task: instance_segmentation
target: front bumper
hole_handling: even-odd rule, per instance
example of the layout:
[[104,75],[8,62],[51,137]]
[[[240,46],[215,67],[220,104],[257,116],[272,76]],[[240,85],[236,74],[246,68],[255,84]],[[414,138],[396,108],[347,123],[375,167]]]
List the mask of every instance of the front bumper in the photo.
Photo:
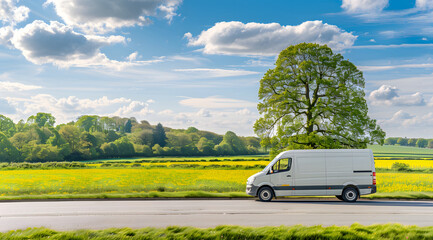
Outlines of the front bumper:
[[255,196],[253,197],[257,196],[257,194],[258,186],[256,186],[252,184],[248,184],[246,187],[246,193],[251,196]]

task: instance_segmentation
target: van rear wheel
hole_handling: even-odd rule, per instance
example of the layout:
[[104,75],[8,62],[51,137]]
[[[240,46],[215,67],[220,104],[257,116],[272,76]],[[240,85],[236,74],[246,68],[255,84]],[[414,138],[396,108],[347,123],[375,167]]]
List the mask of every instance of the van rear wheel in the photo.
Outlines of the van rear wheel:
[[359,196],[358,192],[355,188],[351,187],[349,187],[343,190],[343,192],[342,197],[344,201],[349,202],[356,202]]
[[268,187],[264,187],[260,189],[258,193],[258,198],[259,196],[260,201],[267,202],[271,201],[274,196],[272,195],[274,195],[272,189]]

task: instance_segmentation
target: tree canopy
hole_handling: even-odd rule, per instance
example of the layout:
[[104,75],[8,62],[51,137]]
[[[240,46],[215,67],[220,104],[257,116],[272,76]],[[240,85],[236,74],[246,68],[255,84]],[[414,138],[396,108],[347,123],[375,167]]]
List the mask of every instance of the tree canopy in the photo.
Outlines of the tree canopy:
[[362,72],[352,63],[344,59],[342,55],[333,53],[327,46],[309,43],[303,43],[291,46],[281,52],[274,68],[268,70],[260,82],[258,111],[262,116],[255,122],[254,129],[256,133],[262,140],[262,146],[271,148],[271,156],[283,150],[294,149],[337,148],[366,148],[368,143],[383,143],[385,134],[372,118],[368,117],[368,109],[364,91],[365,83]]
[[84,115],[79,117],[76,122],[71,122],[55,126],[55,117],[48,113],[39,113],[27,119],[26,123],[23,119],[16,124],[8,117],[0,115],[0,162],[16,162],[73,161],[103,158],[163,156],[199,156],[253,154],[258,153],[261,146],[257,146],[258,138],[254,137],[239,137],[231,131],[224,136],[207,131],[202,131],[192,127],[185,129],[174,129],[162,126],[162,124],[152,125],[146,121],[137,122],[136,118],[104,117],[93,115]]

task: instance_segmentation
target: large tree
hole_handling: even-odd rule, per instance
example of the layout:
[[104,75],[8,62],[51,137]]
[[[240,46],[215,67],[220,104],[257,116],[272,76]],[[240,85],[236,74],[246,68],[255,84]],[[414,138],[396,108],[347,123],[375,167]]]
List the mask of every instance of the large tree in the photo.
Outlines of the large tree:
[[366,148],[368,143],[383,143],[385,134],[372,118],[368,117],[368,109],[365,98],[364,87],[365,83],[362,72],[358,70],[354,64],[344,59],[342,55],[333,53],[327,46],[309,43],[303,43],[291,46],[281,52],[274,68],[267,71],[260,83],[258,108],[261,118],[257,120],[254,126],[254,130],[262,139],[262,145],[271,149],[271,156],[283,150],[292,149],[347,148]]
[[45,127],[43,126],[51,127],[49,126],[53,127],[55,123],[55,117],[51,115],[53,114],[40,112],[35,115],[31,116],[27,119],[27,124],[30,125],[35,124],[39,127]]
[[9,118],[5,116],[0,114],[0,132],[2,132],[8,137],[12,137],[16,132],[16,127],[13,121]]
[[153,132],[154,139],[154,143],[157,144],[158,144],[162,147],[164,147],[166,145],[166,141],[167,139],[165,131],[161,123],[158,123]]

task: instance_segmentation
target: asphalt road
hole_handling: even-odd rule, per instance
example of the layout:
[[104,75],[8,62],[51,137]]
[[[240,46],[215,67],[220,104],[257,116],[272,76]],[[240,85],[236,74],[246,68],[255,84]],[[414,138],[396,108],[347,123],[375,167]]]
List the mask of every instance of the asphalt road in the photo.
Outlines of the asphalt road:
[[156,200],[134,201],[61,201],[39,202],[0,202],[0,232],[31,227],[46,227],[58,230],[89,229],[101,229],[113,227],[121,227],[140,228],[149,226],[162,227],[173,225],[205,227],[213,227],[219,225],[272,226],[301,224],[308,225],[350,225],[356,222],[366,225],[378,223],[400,223],[406,225],[433,226],[433,202],[421,201],[379,201],[361,200],[356,203],[348,203],[337,201],[326,201],[312,200],[306,201],[292,200],[284,200],[267,203],[252,200]]

